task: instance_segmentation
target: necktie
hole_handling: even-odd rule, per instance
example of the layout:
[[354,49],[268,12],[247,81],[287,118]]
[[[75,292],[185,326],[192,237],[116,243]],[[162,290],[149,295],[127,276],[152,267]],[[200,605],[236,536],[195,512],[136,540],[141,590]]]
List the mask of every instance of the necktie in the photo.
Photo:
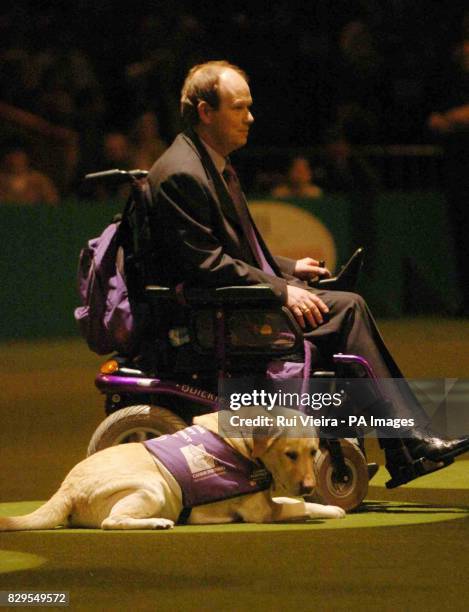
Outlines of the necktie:
[[242,228],[254,255],[261,269],[265,272],[274,276],[276,275],[267,261],[257,238],[253,224],[251,220],[247,206],[246,200],[243,193],[235,170],[229,161],[227,163],[223,172],[223,176],[227,185],[229,193],[232,199],[239,217]]

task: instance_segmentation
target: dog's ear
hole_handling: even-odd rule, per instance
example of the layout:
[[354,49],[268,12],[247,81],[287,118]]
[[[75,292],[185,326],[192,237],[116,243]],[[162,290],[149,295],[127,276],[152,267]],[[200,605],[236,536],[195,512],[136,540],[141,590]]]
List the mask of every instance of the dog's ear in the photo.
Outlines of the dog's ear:
[[253,442],[252,447],[252,459],[260,458],[283,433],[280,428],[272,427],[260,427],[253,430],[252,439]]

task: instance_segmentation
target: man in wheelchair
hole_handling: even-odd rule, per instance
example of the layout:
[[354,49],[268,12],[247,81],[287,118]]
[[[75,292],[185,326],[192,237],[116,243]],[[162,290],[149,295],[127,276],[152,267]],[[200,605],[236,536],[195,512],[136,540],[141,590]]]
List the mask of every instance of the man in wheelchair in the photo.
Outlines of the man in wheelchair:
[[[272,257],[250,215],[235,171],[228,157],[230,153],[246,144],[250,127],[254,121],[251,111],[252,100],[246,74],[241,69],[226,62],[209,62],[190,69],[182,90],[181,112],[187,128],[155,164],[148,175],[152,193],[150,220],[154,251],[153,275],[158,284],[173,287],[180,285],[209,288],[235,286],[269,285],[280,303],[285,306],[326,360],[338,353],[361,355],[370,366],[377,379],[401,379],[388,401],[379,407],[380,414],[392,418],[413,419],[420,425],[408,431],[403,438],[379,438],[386,457],[386,465],[396,486],[434,469],[446,466],[458,455],[469,450],[469,438],[446,440],[439,438],[428,429],[426,415],[409,388],[383,341],[365,301],[358,294],[311,287],[308,282],[318,277],[327,278],[330,272],[311,257],[295,261],[282,257]],[[429,462],[433,469],[409,472],[405,467],[414,462]],[[365,413],[371,406],[363,405],[360,409]]]

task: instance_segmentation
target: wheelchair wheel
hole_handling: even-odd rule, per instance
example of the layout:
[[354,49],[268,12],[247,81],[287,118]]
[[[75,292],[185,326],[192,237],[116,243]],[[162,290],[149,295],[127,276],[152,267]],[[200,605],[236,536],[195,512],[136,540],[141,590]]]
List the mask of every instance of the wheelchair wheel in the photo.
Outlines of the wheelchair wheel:
[[135,405],[118,410],[107,417],[97,428],[90,441],[87,452],[88,456],[107,447],[130,442],[141,442],[165,434],[171,434],[188,426],[184,420],[169,410],[164,408],[147,405]]
[[346,480],[340,480],[328,450],[322,449],[315,463],[315,467],[317,483],[315,493],[307,500],[329,505],[336,505],[347,511],[355,510],[368,494],[368,471],[365,457],[357,445],[347,440],[341,440],[341,447],[347,471]]

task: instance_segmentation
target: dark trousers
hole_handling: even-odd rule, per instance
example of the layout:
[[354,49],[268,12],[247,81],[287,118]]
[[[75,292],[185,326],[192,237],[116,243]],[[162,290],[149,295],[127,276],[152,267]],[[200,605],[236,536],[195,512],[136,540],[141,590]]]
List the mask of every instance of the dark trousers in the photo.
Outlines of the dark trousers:
[[[385,393],[389,402],[375,404],[376,398],[366,392],[365,388],[359,391],[355,401],[361,413],[367,414],[367,410],[372,410],[373,416],[406,419],[413,418],[417,425],[425,427],[428,423],[428,417],[418,402],[384,343],[373,317],[364,299],[360,295],[350,292],[313,290],[325,302],[329,309],[329,320],[305,335],[317,346],[321,356],[330,361],[334,353],[354,354],[365,358],[371,366],[376,376],[381,379],[398,379],[395,384],[391,383],[385,386]],[[350,377],[363,374],[355,370],[351,373]],[[372,387],[367,385],[368,390]]]

